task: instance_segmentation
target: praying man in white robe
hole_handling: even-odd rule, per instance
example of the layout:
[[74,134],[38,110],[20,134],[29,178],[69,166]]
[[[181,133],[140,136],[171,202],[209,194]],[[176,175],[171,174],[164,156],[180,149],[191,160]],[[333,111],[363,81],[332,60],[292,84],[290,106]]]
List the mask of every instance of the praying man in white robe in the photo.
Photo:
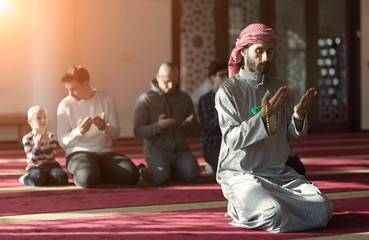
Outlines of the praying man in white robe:
[[222,133],[222,142],[218,165],[217,180],[220,184],[224,195],[228,202],[227,216],[232,218],[231,225],[272,232],[295,232],[322,228],[326,227],[333,214],[333,206],[330,200],[312,183],[307,180],[286,164],[290,152],[289,143],[302,141],[308,130],[308,125],[306,113],[317,92],[312,88],[308,89],[298,103],[294,107],[291,101],[289,88],[279,81],[265,76],[269,69],[274,53],[274,48],[276,37],[274,30],[263,24],[258,23],[247,26],[240,34],[228,63],[230,78],[225,81],[217,92],[215,102],[219,118],[219,123]]

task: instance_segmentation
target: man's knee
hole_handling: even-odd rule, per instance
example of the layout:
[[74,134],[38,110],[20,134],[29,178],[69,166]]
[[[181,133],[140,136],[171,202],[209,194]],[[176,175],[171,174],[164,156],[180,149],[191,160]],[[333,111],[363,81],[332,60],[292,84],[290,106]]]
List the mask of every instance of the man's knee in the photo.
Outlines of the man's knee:
[[195,167],[190,170],[183,172],[178,176],[179,180],[186,182],[194,182],[199,177],[200,173],[200,169]]
[[74,184],[80,187],[86,188],[90,188],[96,186],[100,181],[101,174],[99,168],[97,164],[93,159],[89,158],[88,154],[83,152],[77,152],[67,156],[67,166],[68,170],[73,176],[73,180]]
[[191,153],[187,153],[189,154],[183,155],[177,161],[175,169],[175,178],[178,180],[186,182],[192,182],[196,180],[199,177],[200,173],[200,169],[199,165],[195,156],[194,157]]
[[327,225],[333,214],[334,207],[331,201],[327,199],[317,207],[319,209],[319,213],[315,218],[315,220],[319,226],[324,227]]
[[139,174],[138,170],[136,166],[130,159],[123,155],[114,153],[107,158],[103,160],[100,164],[103,181],[124,185],[133,185],[137,183],[139,179]]
[[128,185],[134,185],[138,182],[139,178],[139,173],[138,169],[131,161],[127,159],[124,163],[119,164],[121,174],[117,178],[117,180],[119,184]]
[[154,167],[149,167],[146,172],[148,176],[148,180],[152,183],[157,185],[161,185],[166,183],[170,181],[171,179],[171,174],[170,170],[167,170],[162,167],[158,166]]
[[80,168],[82,169],[77,169],[74,171],[73,180],[75,184],[76,185],[80,187],[87,188],[95,187],[99,182],[100,180],[100,172],[95,170],[94,172],[92,169]]
[[279,225],[282,221],[281,220],[284,214],[278,202],[272,202],[272,203],[265,205],[261,208],[253,209],[246,206],[236,206],[229,204],[228,207],[228,214],[233,220],[232,224],[235,225],[251,229],[257,229],[267,231],[278,231]]

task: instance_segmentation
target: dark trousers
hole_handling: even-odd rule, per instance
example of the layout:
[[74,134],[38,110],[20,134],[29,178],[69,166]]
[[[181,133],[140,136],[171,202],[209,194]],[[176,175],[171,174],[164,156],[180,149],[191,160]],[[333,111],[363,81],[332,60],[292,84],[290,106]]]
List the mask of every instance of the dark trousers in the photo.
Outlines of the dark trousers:
[[220,146],[211,147],[207,147],[203,146],[201,147],[202,155],[207,163],[212,166],[212,168],[215,174],[217,171],[218,161],[220,150]]
[[58,162],[52,162],[50,163],[46,163],[39,166],[35,166],[28,169],[28,173],[24,178],[24,184],[31,186],[57,185],[67,185],[68,183],[68,177]]
[[200,168],[196,158],[190,151],[184,151],[176,153],[171,153],[155,147],[151,147],[151,148],[145,151],[147,166],[142,173],[144,180],[150,182],[154,184],[164,184],[168,182],[173,179],[175,180],[187,182],[192,182],[196,180],[200,174]]
[[121,154],[113,152],[101,153],[95,153],[78,151],[70,154],[66,157],[67,161],[67,169],[72,174],[75,185],[85,188],[95,187],[99,182],[105,182],[126,185],[133,185],[137,183],[139,179],[139,173],[137,168],[131,160],[125,156]]
[[290,154],[286,163],[288,166],[292,167],[295,171],[301,175],[305,175],[306,169],[305,171],[305,167],[298,156],[294,154]]

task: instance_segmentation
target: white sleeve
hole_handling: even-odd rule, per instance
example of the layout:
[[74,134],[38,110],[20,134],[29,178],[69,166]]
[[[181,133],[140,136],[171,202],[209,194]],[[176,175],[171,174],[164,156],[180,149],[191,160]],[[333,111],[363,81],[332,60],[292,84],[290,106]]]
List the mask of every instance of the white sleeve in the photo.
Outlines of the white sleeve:
[[107,125],[105,131],[103,132],[111,138],[109,139],[116,140],[119,136],[120,132],[120,128],[119,121],[116,108],[115,102],[112,96],[109,95],[108,99],[107,97],[108,105],[108,110],[105,117],[106,117],[106,121]]
[[75,145],[79,140],[82,136],[82,135],[78,128],[71,129],[73,128],[70,124],[70,118],[66,107],[64,103],[62,102],[58,105],[57,116],[57,133],[59,145],[63,148],[65,148],[71,145]]

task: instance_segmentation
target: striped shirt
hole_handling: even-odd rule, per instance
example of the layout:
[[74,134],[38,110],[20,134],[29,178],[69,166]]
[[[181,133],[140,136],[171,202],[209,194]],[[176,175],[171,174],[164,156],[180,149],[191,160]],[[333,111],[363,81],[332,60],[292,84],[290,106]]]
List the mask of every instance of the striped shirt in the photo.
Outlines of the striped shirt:
[[216,91],[212,88],[210,91],[200,97],[198,105],[198,113],[200,121],[202,128],[201,145],[204,147],[213,147],[221,145],[221,140],[222,136],[221,131],[219,125],[218,115],[215,106],[215,95]]
[[[57,142],[55,134],[52,134],[52,136],[50,139],[50,146],[49,148],[45,148],[44,144],[41,144],[40,148],[38,149],[34,148],[34,133],[30,132],[24,136],[22,140],[23,145],[26,155],[27,159],[27,163],[26,170],[30,168],[35,166],[39,166],[45,163],[54,162],[55,162],[56,150],[57,146]],[[51,132],[47,132],[48,136]]]

